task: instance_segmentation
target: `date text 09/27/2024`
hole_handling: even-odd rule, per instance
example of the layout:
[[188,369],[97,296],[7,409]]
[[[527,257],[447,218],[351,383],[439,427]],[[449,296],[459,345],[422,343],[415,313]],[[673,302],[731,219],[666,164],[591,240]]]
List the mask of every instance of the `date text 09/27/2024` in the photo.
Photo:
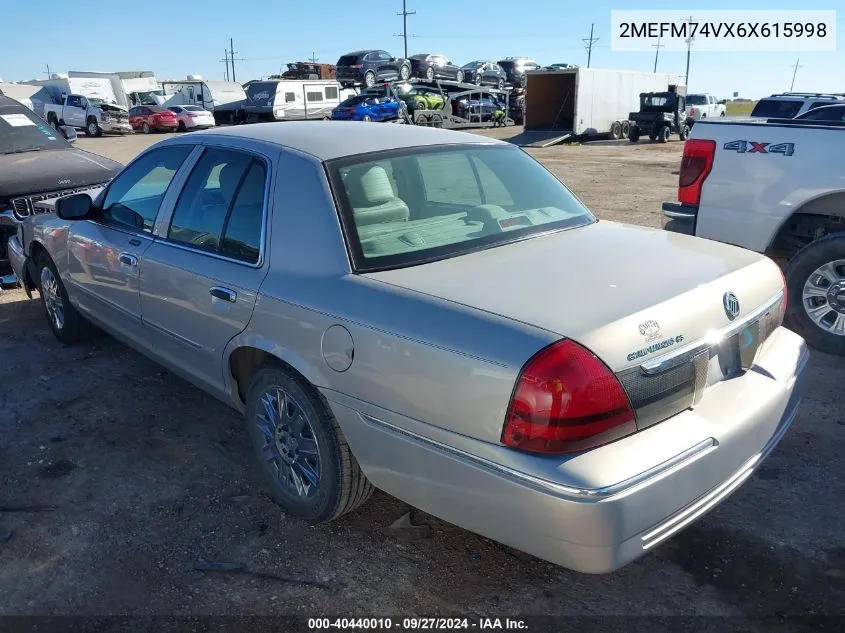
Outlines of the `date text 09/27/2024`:
[[445,630],[528,630],[525,620],[508,618],[472,618],[420,617],[405,617],[401,618],[308,618],[308,630],[329,630],[336,629],[359,630],[397,630],[401,631],[424,630],[440,631]]

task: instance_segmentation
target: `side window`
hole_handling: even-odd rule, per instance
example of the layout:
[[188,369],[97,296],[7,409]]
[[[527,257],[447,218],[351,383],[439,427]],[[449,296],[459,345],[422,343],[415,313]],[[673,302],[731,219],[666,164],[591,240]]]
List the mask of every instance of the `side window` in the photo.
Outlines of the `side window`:
[[285,95],[285,102],[287,103],[294,102],[295,100],[295,93],[291,92],[286,92]]
[[199,249],[256,264],[259,257],[264,204],[266,169],[262,161],[241,152],[219,149],[208,149],[194,167],[178,200],[167,235],[168,239]]
[[116,177],[107,190],[103,203],[103,214],[106,221],[147,232],[151,232],[162,201],[173,177],[192,150],[193,146],[173,146],[149,151]]
[[81,107],[81,97],[75,95],[68,98],[66,102],[66,105],[73,107]]
[[338,99],[338,91],[337,87],[330,87],[325,87],[325,96],[327,100],[331,100]]
[[426,200],[431,203],[454,205],[477,205],[482,203],[481,196],[475,174],[466,154],[457,152],[432,155],[421,154],[417,158],[417,163],[421,174],[425,192]]
[[310,102],[316,102],[323,101],[323,92],[311,91],[306,93],[307,101]]
[[391,59],[391,55],[385,51],[379,51],[378,56],[379,60],[384,61],[388,61]]

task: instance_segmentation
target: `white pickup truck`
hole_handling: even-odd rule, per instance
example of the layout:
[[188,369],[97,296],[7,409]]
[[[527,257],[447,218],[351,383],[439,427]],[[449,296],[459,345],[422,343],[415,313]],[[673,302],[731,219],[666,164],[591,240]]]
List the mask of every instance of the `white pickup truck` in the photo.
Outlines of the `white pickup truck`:
[[705,93],[686,94],[685,99],[687,118],[689,124],[705,119],[709,119],[718,118],[726,116],[726,106],[718,101],[715,96]]
[[842,149],[845,142],[845,124],[815,124],[783,119],[764,119],[759,122],[703,121],[696,125],[685,145],[679,176],[678,203],[663,203],[666,229],[739,246],[768,255],[784,268],[788,292],[786,323],[817,350],[845,356],[845,182],[842,165]]
[[115,104],[107,103],[103,100],[76,94],[64,96],[63,104],[44,104],[42,116],[57,130],[63,125],[71,126],[78,129],[84,129],[88,136],[98,137],[105,133],[132,134],[132,129],[128,120],[128,111],[124,108]]

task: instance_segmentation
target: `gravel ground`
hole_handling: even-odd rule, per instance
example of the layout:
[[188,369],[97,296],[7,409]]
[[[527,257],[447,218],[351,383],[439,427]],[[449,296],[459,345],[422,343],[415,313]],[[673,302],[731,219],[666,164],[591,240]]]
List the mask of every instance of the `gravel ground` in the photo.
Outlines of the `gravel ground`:
[[[413,510],[412,518],[428,528],[409,535],[388,528],[410,508],[381,492],[355,513],[317,529],[287,517],[270,501],[254,465],[240,418],[211,398],[105,335],[82,347],[62,347],[49,332],[39,304],[16,290],[0,294],[0,489],[0,506],[28,506],[31,512],[0,510],[0,615],[150,615],[195,614],[320,616],[339,613],[364,615],[461,613],[470,616],[549,614],[702,615],[845,615],[845,498],[843,494],[845,418],[840,395],[845,373],[839,359],[814,353],[808,391],[795,425],[759,472],[723,505],[642,559],[611,575],[586,577],[510,549]],[[659,227],[661,201],[674,199],[681,146],[677,141],[662,145],[605,142],[532,150],[532,154],[563,178],[600,218]],[[125,162],[160,136],[80,139],[78,146]],[[197,560],[244,563],[252,570],[294,580],[193,570]]]

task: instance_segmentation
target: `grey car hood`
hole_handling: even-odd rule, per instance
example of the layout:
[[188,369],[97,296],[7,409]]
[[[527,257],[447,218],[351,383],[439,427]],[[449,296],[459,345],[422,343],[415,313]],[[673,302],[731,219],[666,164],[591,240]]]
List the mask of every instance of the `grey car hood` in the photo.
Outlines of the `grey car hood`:
[[740,319],[774,297],[782,288],[781,277],[774,262],[750,250],[666,231],[601,221],[594,224],[422,265],[364,275],[370,278],[507,317],[577,341],[588,347],[616,371],[641,363],[681,343],[689,344],[731,324],[723,305],[723,293],[733,292],[740,301]]

